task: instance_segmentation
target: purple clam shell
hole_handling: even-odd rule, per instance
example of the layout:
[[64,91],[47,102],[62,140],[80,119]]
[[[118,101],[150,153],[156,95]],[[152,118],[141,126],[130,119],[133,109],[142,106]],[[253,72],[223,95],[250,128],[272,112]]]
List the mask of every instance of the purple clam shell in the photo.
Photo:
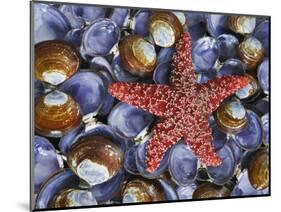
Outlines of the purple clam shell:
[[63,5],[60,7],[60,11],[66,16],[70,23],[72,28],[80,28],[84,26],[84,25],[93,21],[99,18],[103,18],[105,16],[106,8],[101,7],[97,7],[81,5]]
[[138,174],[139,174],[136,164],[136,151],[138,147],[138,145],[134,145],[127,149],[127,150],[124,157],[124,166],[125,170],[131,174],[137,175]]
[[227,60],[226,60],[220,68],[218,72],[218,76],[222,76],[239,75],[244,75],[245,73],[245,68],[243,64],[240,60],[232,58]]
[[194,180],[196,176],[197,172],[197,168],[198,162],[197,158],[193,153],[186,143],[184,143],[180,142],[173,146],[170,152],[168,168],[173,180],[175,181],[177,185],[184,186],[191,184]]
[[114,21],[117,25],[118,27],[123,28],[124,24],[125,24],[127,19],[129,16],[129,9],[123,8],[114,8],[109,18]]
[[50,207],[50,204],[54,196],[64,189],[73,188],[77,188],[79,184],[80,180],[73,172],[68,169],[64,169],[53,176],[44,184],[39,193],[36,199],[36,206],[34,206],[38,209],[45,209]]
[[269,112],[269,102],[268,97],[264,97],[266,98],[259,99],[254,103],[254,107],[255,111],[257,111],[259,114],[264,115],[264,114]]
[[200,83],[201,84],[206,82],[211,79],[216,77],[218,73],[216,69],[212,69],[207,72],[205,73],[198,73],[196,77],[197,84],[198,83]]
[[34,91],[35,103],[37,99],[44,94],[44,86],[42,82],[38,80],[35,80],[34,83]]
[[162,179],[158,179],[158,181],[162,187],[164,191],[165,200],[171,201],[172,200],[178,200],[178,196],[175,190],[167,181]]
[[83,36],[82,43],[82,51],[84,55],[95,56],[99,55],[100,56],[105,56],[111,53],[112,48],[116,45],[120,38],[120,30],[116,23],[109,19],[97,19],[88,26]]
[[176,191],[180,200],[192,199],[193,192],[194,192],[197,187],[198,186],[194,183],[193,183],[191,184],[190,184],[186,186],[178,186],[176,189]]
[[253,34],[262,44],[263,48],[264,48],[265,56],[269,56],[269,30],[270,24],[268,20],[264,20],[264,21],[257,25]]
[[263,143],[266,145],[270,144],[269,143],[269,130],[270,132],[269,127],[269,113],[265,113],[267,114],[264,114],[261,118],[263,129]]
[[239,41],[234,35],[230,34],[223,34],[219,36],[218,35],[217,39],[220,52],[220,58],[224,60],[227,59],[231,58],[235,58],[237,55],[239,43]]
[[169,61],[171,60],[173,55],[175,51],[175,48],[174,47],[171,47],[167,48],[161,48],[158,53],[157,58],[157,64],[158,64]]
[[232,152],[233,152],[236,164],[239,164],[243,156],[243,150],[237,145],[233,139],[234,138],[230,138],[228,141],[227,145],[229,145],[232,150]]
[[108,117],[108,123],[112,128],[118,136],[129,139],[134,138],[139,134],[152,123],[153,119],[153,115],[143,110],[125,103],[119,102],[121,103],[116,104],[111,111]]
[[168,85],[169,84],[169,80],[171,71],[171,62],[169,61],[161,63],[155,68],[155,69],[153,73],[153,79],[155,83],[160,84],[164,84]]
[[249,180],[248,173],[248,172],[246,169],[245,171],[240,174],[242,175],[240,175],[237,183],[232,191],[231,196],[233,197],[250,196],[254,196],[259,195],[268,194],[268,189],[258,190],[254,189],[251,184]]
[[187,21],[187,30],[189,33],[192,39],[192,42],[194,42],[205,35],[207,31],[206,32],[206,27],[205,18],[203,14],[201,13],[192,12],[188,12],[184,14],[186,15],[185,16]]
[[224,15],[219,15],[215,14],[211,15],[212,14],[207,14],[206,16],[205,14],[206,22],[207,29],[209,33],[212,37],[217,37],[222,34],[229,33],[230,31],[228,28],[227,21],[228,23],[228,16]]
[[60,90],[68,94],[73,97],[76,102],[78,102],[82,110],[84,115],[94,112],[98,112],[104,99],[105,93],[105,89],[103,81],[99,75],[93,72],[88,70],[82,71],[80,69],[80,72],[78,72],[60,86]]
[[138,147],[136,151],[136,165],[140,175],[146,178],[152,179],[157,178],[167,170],[169,158],[170,149],[165,153],[163,158],[160,163],[159,167],[153,172],[150,172],[146,171],[146,148],[149,141],[147,141],[143,143],[138,145]]
[[224,145],[224,147],[217,151],[217,153],[222,160],[222,164],[216,167],[208,166],[207,169],[208,174],[214,184],[222,185],[229,181],[232,177],[234,173],[235,167],[235,160],[234,155],[231,149],[228,145]]
[[262,142],[263,132],[262,124],[260,119],[257,114],[249,110],[247,110],[247,117],[248,123],[246,128],[242,131],[234,135],[234,140],[239,147],[245,150],[253,151],[259,148]]
[[204,37],[199,39],[193,44],[191,52],[192,59],[193,65],[196,71],[199,72],[208,72],[215,64],[219,57],[219,47],[217,42],[215,38],[209,37]]
[[212,138],[213,136],[212,144],[214,148],[216,151],[219,150],[226,144],[227,140],[227,136],[224,132],[220,131],[217,125],[213,125],[215,126],[212,126]]
[[56,150],[52,144],[46,138],[38,136],[35,136],[34,139],[34,175],[35,193],[38,193],[40,187],[48,178],[50,176],[57,172],[60,168],[60,167]]
[[64,38],[64,40],[68,42],[78,49],[81,45],[83,33],[84,33],[84,29],[76,28],[77,29],[73,29],[69,31],[68,31]]
[[123,68],[120,58],[120,55],[117,55],[113,58],[112,63],[112,67],[113,75],[116,81],[125,82],[134,82],[138,80],[138,77],[135,76],[130,73]]
[[64,37],[66,33],[70,30],[70,26],[69,22],[63,13],[62,13],[56,8],[50,5],[44,4],[34,4],[34,42],[37,43],[48,40],[63,40]]
[[114,177],[109,180],[105,182],[94,186],[90,188],[90,190],[96,199],[98,203],[104,203],[109,200],[113,198],[118,192],[121,188],[122,184],[125,179],[125,173],[124,169],[121,169]]
[[143,36],[147,36],[149,34],[147,24],[148,24],[148,20],[150,15],[150,12],[146,10],[139,10],[133,18],[134,26],[132,28],[135,34],[137,34]]
[[262,89],[265,94],[269,94],[269,62],[268,58],[265,58],[261,64],[260,64],[258,68],[257,73],[258,80]]

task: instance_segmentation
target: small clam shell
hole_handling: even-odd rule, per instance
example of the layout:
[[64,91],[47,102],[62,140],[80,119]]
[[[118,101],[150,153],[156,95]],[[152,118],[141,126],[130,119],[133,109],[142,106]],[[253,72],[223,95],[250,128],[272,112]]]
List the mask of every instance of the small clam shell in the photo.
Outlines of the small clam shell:
[[228,16],[224,15],[210,14],[206,14],[206,26],[208,31],[212,37],[217,37],[222,34],[227,33],[231,32],[230,31],[227,25],[228,21]]
[[269,126],[269,113],[264,114],[261,118],[261,119],[263,127],[263,142],[265,145],[269,145],[269,135],[270,131]]
[[59,159],[58,161],[58,156],[54,147],[46,138],[38,136],[35,136],[34,139],[34,175],[35,193],[37,193],[38,192],[40,187],[46,180],[50,176],[57,172],[60,168]]
[[227,141],[227,133],[226,135],[223,131],[219,130],[218,126],[217,125],[213,125],[215,126],[212,126],[212,135],[213,139],[212,140],[212,144],[215,150],[219,150],[220,149],[224,146]]
[[80,60],[78,55],[74,47],[65,42],[56,40],[46,41],[39,43],[35,45],[35,79],[43,81],[54,85],[58,85],[73,75],[77,71],[80,64]]
[[161,63],[171,61],[173,55],[175,51],[175,48],[173,47],[169,47],[171,48],[161,48],[158,53],[157,58],[157,64],[159,65]]
[[234,136],[234,140],[239,147],[245,150],[253,151],[257,149],[261,146],[263,137],[263,130],[261,121],[257,114],[249,110],[247,110],[247,117],[248,123],[246,127],[240,132],[235,134]]
[[260,88],[258,83],[256,79],[252,76],[249,74],[245,74],[245,75],[248,79],[249,82],[248,85],[247,85],[236,92],[236,96],[241,100],[249,101],[249,102],[253,100],[258,96],[260,92]]
[[169,161],[169,171],[173,179],[177,184],[178,185],[185,186],[191,183],[195,179],[197,172],[197,167],[198,161],[196,157],[190,149],[185,143],[176,143],[178,144],[174,145],[170,152]]
[[190,184],[186,186],[178,186],[176,189],[177,194],[180,200],[183,200],[192,199],[193,192],[194,192],[197,187],[198,186],[194,183]]
[[227,59],[234,58],[237,56],[237,52],[239,44],[239,41],[234,35],[230,34],[223,34],[219,36],[218,36],[217,40],[218,40],[219,49],[220,53],[220,59],[224,60]]
[[125,8],[114,8],[109,17],[112,20],[117,24],[117,26],[121,28],[121,30],[124,26],[125,23],[126,25],[126,20],[128,19],[129,15],[129,9]]
[[194,67],[197,72],[208,72],[215,64],[219,57],[219,47],[216,39],[212,37],[207,37],[207,36],[197,40],[193,45],[191,52],[192,60]]
[[160,84],[164,84],[169,85],[170,81],[169,79],[171,71],[171,65],[170,61],[165,62],[161,63],[155,68],[153,75],[153,79],[155,83]]
[[261,64],[259,66],[257,70],[257,77],[260,85],[264,93],[268,95],[269,93],[269,62],[268,58],[265,58]]
[[81,47],[82,38],[84,31],[84,29],[82,28],[75,28],[77,29],[73,29],[69,31],[68,31],[64,38],[65,42],[66,41],[75,47],[77,48],[75,49],[79,49],[80,45]]
[[123,155],[121,149],[114,143],[108,138],[98,135],[89,135],[87,136],[81,136],[71,147],[69,151],[67,156],[67,160],[68,164],[71,168],[78,176],[84,180],[90,185],[92,186],[103,183],[107,181],[117,174],[118,170],[121,168],[123,161]]
[[248,174],[248,170],[244,170],[238,177],[238,181],[234,188],[233,189],[231,193],[232,198],[233,197],[250,196],[254,196],[259,195],[268,194],[268,189],[258,190],[254,189],[249,180]]
[[55,196],[60,192],[65,189],[78,188],[79,183],[80,181],[78,177],[72,172],[68,169],[63,169],[48,179],[45,184],[41,187],[39,194],[37,195],[35,208],[38,209],[43,209],[50,208],[52,205],[52,201]]
[[75,189],[71,188],[73,189],[65,189],[59,192],[53,199],[51,204],[53,208],[62,208],[71,207],[90,206],[97,205],[97,202],[95,198],[91,192],[87,190]]
[[205,35],[207,33],[206,26],[206,21],[204,15],[204,14],[196,12],[188,12],[186,13],[185,13],[187,25],[187,30],[189,33],[192,39],[192,42],[194,42]]
[[247,123],[246,110],[242,104],[239,100],[235,99],[227,102],[219,107],[215,113],[215,117],[217,124],[219,128],[220,129],[226,133],[234,133],[241,132],[247,125]]
[[254,103],[254,108],[257,113],[261,115],[263,115],[269,112],[269,101],[268,97],[268,96],[261,99],[259,99],[255,102]]
[[132,19],[132,23],[130,27],[134,32],[136,34],[142,36],[147,36],[149,33],[147,25],[148,23],[149,17],[151,12],[148,10],[139,10]]
[[264,49],[265,55],[266,56],[268,57],[269,55],[269,34],[270,36],[269,31],[270,26],[269,25],[269,21],[267,20],[265,20],[258,24],[255,30],[253,35],[261,42]]
[[139,178],[141,179],[135,179],[128,182],[123,193],[123,198],[122,202],[125,203],[146,202],[164,201],[165,199],[164,193],[160,183],[155,180],[148,180],[144,178]]
[[256,38],[252,36],[246,37],[244,41],[240,43],[239,48],[239,55],[241,60],[245,65],[247,70],[254,70],[257,66],[262,60],[264,56],[264,50],[262,45],[260,41]]
[[244,75],[245,73],[245,69],[243,64],[240,60],[232,58],[227,60],[226,60],[221,67],[220,67],[218,72],[218,76],[222,76],[239,75]]
[[56,90],[39,98],[35,106],[35,129],[37,133],[42,135],[54,137],[61,137],[65,133],[70,130],[77,127],[80,123],[82,119],[82,115],[81,112],[80,107],[71,97],[64,93]]
[[224,145],[224,147],[217,151],[217,153],[222,160],[222,164],[216,167],[208,166],[207,169],[208,174],[212,181],[214,183],[218,185],[222,185],[229,181],[233,175],[234,174],[235,166],[235,160],[234,155],[231,148],[227,145]]
[[245,34],[249,34],[253,32],[255,28],[256,24],[256,18],[252,16],[230,16],[228,19],[228,25],[231,30],[236,33]]
[[243,152],[242,148],[239,147],[235,142],[233,138],[229,138],[228,142],[227,140],[227,145],[229,145],[232,150],[232,152],[233,152],[236,163],[237,164],[239,164],[243,156]]
[[70,30],[70,24],[68,20],[64,14],[55,7],[47,4],[35,3],[37,4],[34,4],[34,38],[35,43],[37,43],[48,40],[56,40],[54,39],[62,40],[67,32]]
[[132,35],[124,37],[119,44],[120,58],[123,66],[125,70],[129,71],[132,74],[138,76],[146,76],[151,75],[156,65],[157,57],[156,52],[154,46],[147,41],[141,37],[137,35]]
[[175,44],[176,41],[178,40],[180,36],[183,31],[182,25],[176,15],[170,12],[158,11],[152,13],[149,18],[148,25],[148,29],[153,38],[154,41],[156,45],[163,47],[170,47]]
[[136,153],[138,146],[139,145],[134,145],[132,146],[128,149],[127,150],[124,157],[124,167],[126,171],[132,174],[136,174],[135,175],[139,174],[136,164]]
[[193,193],[192,198],[193,199],[205,199],[214,198],[229,197],[230,195],[230,191],[226,187],[220,186],[210,183],[205,183],[198,186]]
[[260,190],[265,189],[269,187],[269,154],[267,150],[265,149],[260,149],[253,157],[250,162],[248,168],[248,170],[249,180],[251,184],[255,189]]

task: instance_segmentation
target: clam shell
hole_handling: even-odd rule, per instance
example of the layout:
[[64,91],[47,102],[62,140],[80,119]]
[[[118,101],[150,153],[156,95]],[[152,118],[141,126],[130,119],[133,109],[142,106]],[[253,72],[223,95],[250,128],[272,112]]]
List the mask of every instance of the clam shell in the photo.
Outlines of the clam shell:
[[260,190],[265,189],[269,187],[269,154],[267,150],[265,149],[261,149],[255,154],[249,163],[248,170],[249,180],[251,184],[255,189]]
[[141,37],[137,35],[131,35],[125,37],[121,40],[119,44],[120,58],[123,66],[125,70],[129,71],[131,74],[142,77],[151,75],[156,65],[157,57],[156,52],[154,46],[147,41]]
[[35,79],[43,81],[54,85],[58,85],[73,75],[78,69],[80,62],[79,56],[76,51],[74,47],[63,41],[54,40],[50,41],[46,41],[39,43],[35,45]]
[[154,41],[156,45],[163,47],[171,47],[178,40],[180,36],[183,31],[182,25],[176,15],[170,12],[158,11],[156,12],[152,12],[152,13],[149,18],[148,25],[148,29],[153,38]]
[[261,118],[263,129],[263,144],[268,145],[269,145],[269,136],[270,132],[269,125],[269,120],[270,118],[269,113],[265,113],[267,114],[264,114]]
[[265,58],[261,64],[259,66],[257,70],[257,77],[260,85],[264,93],[268,95],[269,93],[269,62],[268,58]]
[[210,183],[205,183],[198,186],[193,193],[192,198],[193,199],[206,199],[215,198],[228,197],[230,196],[230,192],[226,187],[220,186]]
[[228,21],[228,16],[224,15],[211,14],[207,14],[205,15],[206,19],[206,26],[209,33],[212,37],[217,37],[222,34],[229,33],[230,31],[227,25]]
[[256,18],[252,16],[230,16],[228,19],[228,25],[230,29],[236,33],[245,34],[249,34],[253,32],[255,28],[256,24]]
[[166,62],[160,63],[155,69],[153,75],[153,79],[155,83],[160,84],[164,84],[169,85],[170,81],[169,79],[170,77],[171,69],[171,65],[170,61],[168,61]]
[[233,35],[231,34],[223,34],[217,37],[219,38],[217,38],[220,54],[220,59],[224,60],[227,59],[234,58],[237,56],[238,52],[237,52],[239,44],[239,40]]
[[64,93],[56,90],[43,96],[39,98],[35,106],[35,129],[36,133],[47,136],[54,137],[61,137],[65,133],[70,130],[77,127],[80,123],[82,119],[82,115],[81,112],[80,107],[71,97]]
[[178,186],[176,189],[177,194],[180,200],[183,200],[192,199],[193,192],[194,192],[197,187],[198,186],[194,183],[190,184],[186,186]]
[[269,20],[265,20],[260,23],[259,23],[255,29],[254,34],[255,37],[261,42],[264,49],[265,55],[266,56],[268,57],[269,55],[269,35],[270,37],[269,31],[270,25]]
[[245,73],[245,68],[243,64],[240,60],[232,58],[227,60],[226,60],[219,69],[218,72],[218,76],[222,76],[237,75],[244,75]]
[[235,93],[238,98],[245,101],[250,102],[256,99],[256,98],[259,94],[260,93],[260,89],[259,85],[257,81],[254,77],[249,74],[245,74],[245,75],[248,79],[249,83],[243,88],[242,88]]
[[257,66],[262,60],[264,56],[264,50],[262,45],[259,40],[252,36],[246,37],[244,41],[240,43],[239,48],[239,55],[241,60],[245,65],[247,70],[254,70]]

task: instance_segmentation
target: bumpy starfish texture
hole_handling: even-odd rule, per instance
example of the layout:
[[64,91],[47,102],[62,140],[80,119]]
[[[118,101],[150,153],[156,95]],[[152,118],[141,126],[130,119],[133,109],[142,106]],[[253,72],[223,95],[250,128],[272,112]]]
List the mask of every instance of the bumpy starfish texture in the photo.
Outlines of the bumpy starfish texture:
[[152,127],[152,135],[146,150],[146,161],[147,171],[152,172],[157,169],[166,151],[174,144],[183,138],[200,161],[202,163],[208,166],[217,166],[221,164],[221,159],[216,153],[211,143],[212,139],[212,132],[208,122],[208,118],[218,107],[223,100],[234,93],[239,89],[247,85],[248,81],[246,77],[242,76],[225,76],[218,78],[214,78],[203,84],[198,84],[195,78],[195,74],[192,67],[191,52],[191,39],[188,33],[183,33],[176,46],[176,51],[173,56],[172,61],[172,70],[170,78],[170,85],[149,84],[135,83],[126,83],[120,82],[112,83],[109,87],[109,92],[119,100],[143,109],[159,117],[158,122]]

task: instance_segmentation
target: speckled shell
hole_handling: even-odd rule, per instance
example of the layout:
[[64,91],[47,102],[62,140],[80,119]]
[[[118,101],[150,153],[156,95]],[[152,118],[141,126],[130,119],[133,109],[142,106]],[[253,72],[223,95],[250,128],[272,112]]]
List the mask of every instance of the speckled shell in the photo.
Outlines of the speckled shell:
[[245,65],[247,70],[254,70],[257,66],[262,60],[264,56],[264,50],[262,45],[260,41],[254,37],[252,36],[248,36],[244,41],[240,43],[239,48],[239,54],[240,58]]
[[80,60],[75,48],[70,45],[66,42],[55,40],[50,41],[46,41],[39,43],[35,45],[35,78],[38,80],[44,81],[54,85],[58,85],[73,75],[77,70],[80,64]]
[[199,185],[193,193],[192,198],[193,199],[207,199],[212,198],[229,197],[230,195],[230,191],[226,187],[220,186],[210,183],[205,183],[200,185]]
[[82,120],[82,116],[80,107],[71,97],[64,93],[56,90],[39,98],[35,106],[35,129],[36,133],[47,136],[54,137],[61,137],[65,133],[70,130],[78,126]]
[[255,28],[256,24],[256,18],[251,16],[230,16],[228,19],[228,25],[230,29],[234,32],[242,34],[249,34],[253,32]]
[[[163,47],[171,47],[178,40],[180,36],[183,31],[182,25],[176,15],[170,12],[158,11],[157,12],[153,12],[149,18],[148,25],[148,29],[153,38],[154,41],[156,45]],[[159,37],[162,36],[166,39],[163,40]],[[168,38],[171,40],[167,41],[167,39]]]
[[100,184],[110,179],[115,175],[121,167],[123,162],[123,155],[121,149],[108,138],[98,135],[88,135],[90,136],[81,137],[72,145],[67,156],[67,163],[71,168],[79,177],[83,179],[92,186],[95,185]]
[[128,182],[123,193],[123,203],[144,202],[160,201],[164,201],[165,197],[163,191],[160,184],[155,180],[148,180],[144,178],[138,178],[140,179],[135,179]]
[[248,167],[249,180],[251,184],[254,188],[258,190],[268,188],[269,186],[269,155],[267,150],[266,149],[262,149],[258,151],[251,160]]
[[227,133],[235,133],[239,132],[244,129],[247,125],[247,122],[246,111],[242,104],[241,104],[239,100],[231,100],[233,101],[229,101],[222,105],[218,108],[215,114],[215,117],[217,124],[221,130]]
[[131,35],[125,37],[120,41],[119,46],[120,56],[121,62],[125,70],[129,71],[132,74],[138,76],[148,76],[152,74],[154,69],[156,65],[157,58],[154,46],[147,41],[145,40],[141,37],[137,35]]

